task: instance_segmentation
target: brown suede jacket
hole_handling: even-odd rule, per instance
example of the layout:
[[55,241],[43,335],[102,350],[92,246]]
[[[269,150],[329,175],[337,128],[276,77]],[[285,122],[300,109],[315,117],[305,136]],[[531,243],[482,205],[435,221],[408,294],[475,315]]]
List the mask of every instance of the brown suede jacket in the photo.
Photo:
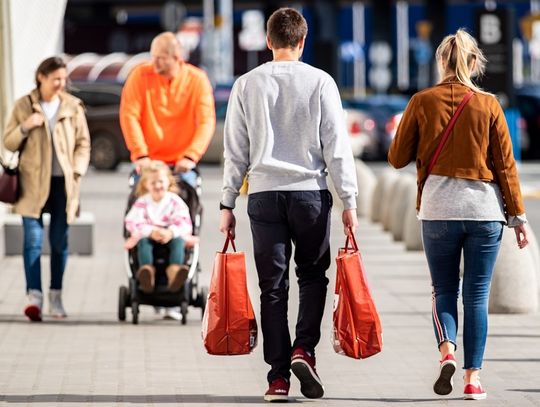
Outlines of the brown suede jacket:
[[[475,180],[497,182],[502,192],[507,215],[520,215],[525,213],[509,132],[503,111],[495,96],[479,93],[475,93],[462,112],[455,124],[454,128],[433,169],[431,174]],[[469,88],[457,81],[448,81],[422,91],[412,97],[403,115],[395,137],[389,149],[388,162],[396,168],[401,168],[416,160],[418,189],[417,200],[417,211],[420,207],[422,189],[427,175],[427,168],[432,157],[453,114]]]

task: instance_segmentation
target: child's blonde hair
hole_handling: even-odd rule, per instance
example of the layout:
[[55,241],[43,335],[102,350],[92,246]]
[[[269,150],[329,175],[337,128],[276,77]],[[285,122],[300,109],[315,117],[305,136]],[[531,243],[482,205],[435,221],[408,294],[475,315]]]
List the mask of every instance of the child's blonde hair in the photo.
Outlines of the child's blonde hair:
[[460,82],[476,92],[487,94],[489,93],[481,89],[473,82],[471,78],[476,76],[481,77],[485,71],[487,60],[478,46],[477,41],[468,33],[463,29],[459,28],[455,34],[446,36],[436,50],[436,57],[438,64],[439,72],[441,76],[441,80],[451,75],[455,75]]
[[143,167],[141,171],[141,176],[139,181],[137,184],[135,192],[136,196],[139,197],[149,192],[146,187],[146,183],[150,175],[162,172],[162,173],[166,175],[169,180],[170,185],[168,190],[171,192],[178,193],[179,189],[175,179],[170,169],[164,162],[157,160],[152,160],[148,165]]

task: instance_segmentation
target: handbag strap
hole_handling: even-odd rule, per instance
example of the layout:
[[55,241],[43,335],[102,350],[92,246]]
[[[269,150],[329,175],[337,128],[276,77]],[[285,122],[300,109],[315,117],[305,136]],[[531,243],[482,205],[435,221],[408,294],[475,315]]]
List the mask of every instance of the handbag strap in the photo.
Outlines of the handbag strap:
[[349,243],[351,244],[353,251],[357,252],[358,251],[358,247],[354,234],[352,230],[352,227],[349,226],[348,229],[348,233],[346,238],[345,247],[345,251],[349,251]]
[[450,135],[455,124],[466,104],[467,104],[474,94],[470,89],[465,95],[463,99],[460,104],[459,104],[448,125],[446,128],[441,140],[429,164],[427,171],[427,175],[430,174],[438,159]]
[[236,248],[235,246],[234,239],[232,236],[231,232],[229,231],[223,248],[221,253],[226,253],[228,249],[229,243],[230,242],[232,246],[234,252],[236,252]]

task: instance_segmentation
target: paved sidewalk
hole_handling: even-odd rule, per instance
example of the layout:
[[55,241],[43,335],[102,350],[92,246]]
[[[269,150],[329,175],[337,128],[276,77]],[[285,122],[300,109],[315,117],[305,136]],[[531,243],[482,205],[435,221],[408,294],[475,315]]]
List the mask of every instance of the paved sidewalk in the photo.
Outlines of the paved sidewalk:
[[[142,307],[139,325],[117,322],[118,287],[126,282],[121,235],[122,216],[127,194],[127,169],[123,167],[119,173],[92,173],[83,180],[83,207],[97,215],[95,255],[91,257],[70,257],[65,278],[65,304],[70,316],[67,321],[54,321],[47,317],[42,324],[28,323],[21,313],[25,304],[22,257],[10,257],[0,260],[0,405],[79,406],[262,406],[267,367],[262,360],[262,337],[255,352],[248,356],[226,357],[209,356],[205,353],[200,336],[200,309],[191,309],[186,327],[156,315],[150,307]],[[430,287],[426,263],[421,252],[407,252],[378,226],[361,219],[358,238],[375,299],[382,319],[385,343],[382,353],[364,361],[357,361],[334,354],[330,342],[331,316],[335,265],[329,272],[330,284],[321,342],[317,349],[318,368],[326,389],[325,398],[315,401],[302,398],[296,378],[292,382],[291,395],[296,403],[317,406],[382,406],[386,405],[425,406],[462,405],[460,372],[456,376],[456,390],[449,397],[437,397],[431,389],[438,362],[431,324]],[[485,364],[482,379],[488,393],[488,400],[477,402],[485,406],[540,406],[540,315],[492,315]],[[223,240],[217,229],[221,170],[216,167],[205,167],[203,229],[201,235],[203,281],[209,281],[214,252],[222,247]],[[239,199],[237,248],[247,252],[249,290],[258,316],[258,294],[244,199]],[[337,211],[334,215],[332,247],[334,254],[344,241]],[[296,313],[297,285],[291,282],[291,323]],[[48,282],[48,263],[44,261],[44,287]],[[457,355],[458,361],[462,360],[461,348]]]

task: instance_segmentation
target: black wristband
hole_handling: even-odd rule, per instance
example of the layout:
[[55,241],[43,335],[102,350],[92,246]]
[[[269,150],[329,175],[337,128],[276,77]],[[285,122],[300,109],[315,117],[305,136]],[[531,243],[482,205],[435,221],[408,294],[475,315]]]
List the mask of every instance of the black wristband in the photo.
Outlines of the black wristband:
[[223,205],[220,201],[219,209],[222,210],[224,209],[233,210],[233,208]]

